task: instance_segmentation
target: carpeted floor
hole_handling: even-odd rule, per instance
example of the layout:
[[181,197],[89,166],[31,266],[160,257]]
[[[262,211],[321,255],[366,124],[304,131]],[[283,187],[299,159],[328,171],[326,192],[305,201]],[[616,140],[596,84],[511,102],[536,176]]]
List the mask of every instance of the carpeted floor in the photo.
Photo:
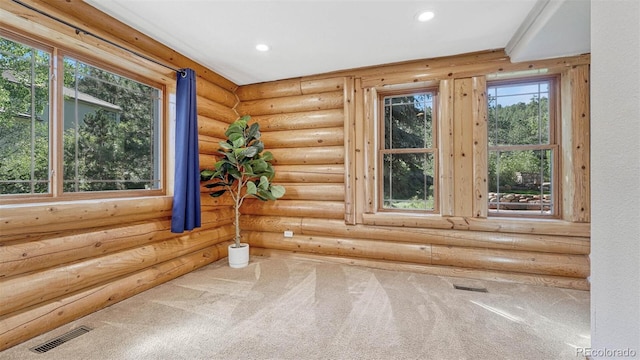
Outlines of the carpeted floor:
[[[432,276],[421,274],[381,270],[280,256],[271,258],[252,257],[250,265],[243,269],[230,269],[224,259],[0,353],[0,359],[254,359],[577,359],[577,349],[590,346],[589,293],[582,291]],[[42,354],[33,353],[28,349],[84,324],[93,330]],[[452,284],[488,288],[487,294],[454,289]]]

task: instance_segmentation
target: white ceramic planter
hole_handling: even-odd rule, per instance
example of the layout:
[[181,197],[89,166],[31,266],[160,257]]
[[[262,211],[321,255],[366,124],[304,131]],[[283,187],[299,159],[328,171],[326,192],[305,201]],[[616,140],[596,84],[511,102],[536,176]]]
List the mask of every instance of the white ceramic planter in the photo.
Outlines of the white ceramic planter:
[[228,254],[229,266],[232,268],[242,268],[247,266],[249,262],[249,244],[245,243],[241,243],[239,248],[234,247],[236,244],[229,245],[228,250]]

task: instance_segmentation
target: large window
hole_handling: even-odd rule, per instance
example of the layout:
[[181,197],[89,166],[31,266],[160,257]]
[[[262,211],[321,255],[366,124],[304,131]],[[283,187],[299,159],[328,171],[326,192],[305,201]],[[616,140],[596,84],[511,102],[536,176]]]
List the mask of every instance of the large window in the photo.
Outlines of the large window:
[[[53,55],[56,49],[41,50],[29,41],[20,42],[2,38],[0,43],[2,74],[0,81],[0,189],[1,195],[21,195],[56,196],[68,193],[125,190],[152,190],[161,188],[161,114],[162,103],[160,86],[152,86],[74,58],[60,50],[57,59]],[[52,74],[54,61],[58,64],[58,74]]]
[[433,90],[423,92],[383,96],[381,97],[382,115],[379,152],[380,184],[380,202],[379,206],[381,210],[411,210],[434,211],[436,207],[436,183],[437,155],[435,131],[435,114],[436,94]]
[[160,90],[70,58],[65,56],[64,63],[63,111],[64,115],[64,192],[140,189],[158,189],[160,180],[158,155],[159,141],[159,100]]
[[557,211],[556,179],[558,150],[555,132],[555,78],[502,83],[491,83],[488,87],[488,143],[489,215],[555,215]]

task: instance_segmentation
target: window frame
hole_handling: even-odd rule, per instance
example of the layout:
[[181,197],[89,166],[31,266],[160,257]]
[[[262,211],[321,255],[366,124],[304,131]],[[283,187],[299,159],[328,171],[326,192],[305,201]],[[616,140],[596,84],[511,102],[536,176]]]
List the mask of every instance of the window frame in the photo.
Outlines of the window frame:
[[[21,43],[51,53],[51,59],[50,64],[49,125],[49,192],[44,194],[0,194],[0,204],[32,203],[43,202],[142,197],[161,196],[167,195],[167,117],[169,113],[169,98],[166,84],[143,76],[127,69],[127,60],[123,59],[122,66],[117,66],[101,61],[97,58],[86,56],[71,49],[36,37],[32,38],[26,34],[0,29],[0,36],[9,40]],[[159,189],[145,190],[138,189],[76,192],[63,192],[63,169],[64,165],[63,132],[63,102],[64,70],[63,61],[64,57],[69,57],[95,67],[144,84],[159,90],[158,117],[158,127],[156,135],[159,143],[158,149],[159,183]]]
[[[440,202],[439,166],[440,162],[439,135],[439,90],[438,86],[425,87],[379,92],[377,94],[377,115],[375,157],[376,171],[377,181],[375,182],[376,188],[376,198],[375,211],[382,213],[417,214],[427,214],[431,215],[440,213]],[[434,198],[433,209],[398,209],[384,208],[384,154],[406,154],[408,153],[428,153],[432,154],[434,171],[433,176],[433,196]],[[428,93],[432,94],[432,114],[431,147],[422,149],[384,149],[385,143],[385,105],[384,100],[386,97],[399,96],[410,96],[423,93]]]
[[[561,78],[560,74],[552,74],[548,75],[544,75],[525,77],[519,77],[511,79],[487,80],[486,87],[488,96],[490,87],[497,86],[523,84],[529,84],[544,81],[549,81],[549,144],[545,145],[541,144],[535,145],[528,144],[524,145],[497,145],[493,146],[489,145],[489,127],[487,130],[487,179],[489,178],[489,158],[492,151],[503,151],[552,150],[553,155],[552,159],[551,178],[551,194],[553,201],[553,211],[549,214],[543,214],[537,211],[534,213],[529,214],[524,211],[517,211],[510,210],[496,211],[487,207],[487,217],[503,218],[540,219],[559,219],[562,215],[562,203],[561,178],[562,166],[561,161],[562,157],[561,138],[562,133],[561,124],[562,115],[561,112]],[[487,195],[489,193],[488,182],[487,180]],[[489,203],[489,198],[487,198],[487,206]]]

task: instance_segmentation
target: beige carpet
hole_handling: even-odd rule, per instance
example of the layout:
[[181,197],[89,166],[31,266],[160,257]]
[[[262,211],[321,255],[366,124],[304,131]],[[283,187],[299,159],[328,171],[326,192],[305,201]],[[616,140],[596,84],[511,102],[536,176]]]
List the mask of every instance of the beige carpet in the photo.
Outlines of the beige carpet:
[[[252,257],[249,267],[242,269],[229,269],[224,259],[0,353],[1,359],[333,359],[576,359],[576,348],[590,346],[589,293],[582,291],[441,277],[413,273],[388,271],[278,256],[272,258]],[[34,354],[29,349],[81,325],[86,325],[94,330],[42,354]],[[453,289],[453,284],[487,287],[488,294]]]

